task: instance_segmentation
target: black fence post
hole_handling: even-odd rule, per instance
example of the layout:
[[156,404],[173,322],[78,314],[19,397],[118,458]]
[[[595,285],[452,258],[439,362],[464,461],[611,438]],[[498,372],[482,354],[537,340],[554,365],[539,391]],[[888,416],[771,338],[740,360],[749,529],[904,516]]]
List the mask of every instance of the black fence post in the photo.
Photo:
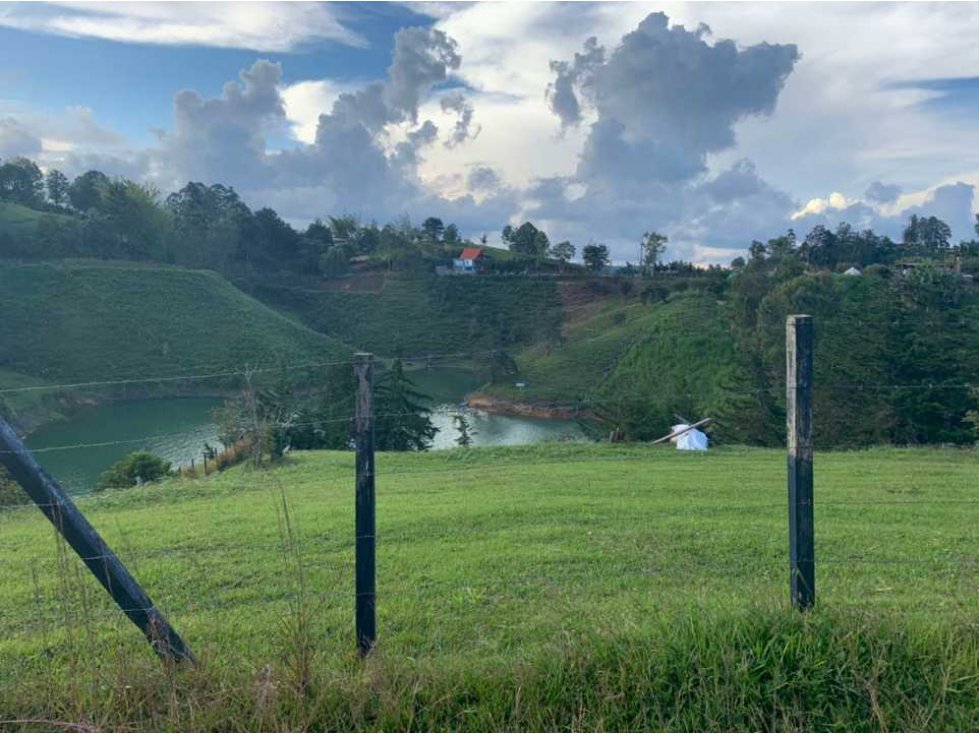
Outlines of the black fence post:
[[800,611],[812,607],[815,602],[815,570],[814,547],[812,408],[813,361],[813,323],[810,315],[790,315],[786,322],[787,392],[788,498],[789,504],[790,583],[791,601]]
[[356,463],[356,495],[355,516],[356,534],[355,559],[356,572],[356,631],[358,650],[362,656],[367,655],[373,647],[376,639],[375,495],[374,419],[373,396],[373,355],[365,353],[356,353],[354,364],[357,386],[355,423]]
[[0,461],[69,544],[129,619],[142,631],[158,654],[167,659],[195,662],[191,651],[145,592],[58,483],[46,473],[16,434],[10,425],[0,418]]

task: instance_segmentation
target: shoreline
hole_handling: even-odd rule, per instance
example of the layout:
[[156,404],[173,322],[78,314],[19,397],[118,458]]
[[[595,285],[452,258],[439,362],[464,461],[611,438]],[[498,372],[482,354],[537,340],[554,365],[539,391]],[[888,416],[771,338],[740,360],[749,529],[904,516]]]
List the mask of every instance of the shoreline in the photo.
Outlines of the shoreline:
[[544,405],[534,403],[495,398],[481,393],[474,393],[466,396],[464,402],[471,409],[484,411],[489,413],[530,418],[560,420],[584,420],[597,421],[601,418],[591,411],[582,410],[576,406]]

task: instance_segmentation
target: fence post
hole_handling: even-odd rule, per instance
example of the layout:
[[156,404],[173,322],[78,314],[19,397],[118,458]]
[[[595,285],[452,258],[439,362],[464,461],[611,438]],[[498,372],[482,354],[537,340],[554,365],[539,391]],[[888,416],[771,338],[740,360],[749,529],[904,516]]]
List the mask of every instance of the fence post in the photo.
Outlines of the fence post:
[[815,604],[815,571],[814,548],[812,408],[813,360],[813,323],[810,315],[790,315],[786,322],[787,392],[787,441],[790,565],[790,589],[792,603],[802,611]]
[[69,544],[129,619],[140,628],[158,654],[167,659],[195,662],[191,651],[144,591],[59,484],[46,473],[13,430],[4,420],[0,418],[0,461]]
[[354,364],[357,386],[355,421],[356,467],[356,492],[355,515],[356,537],[355,555],[356,595],[356,631],[358,650],[362,656],[367,655],[373,647],[376,639],[375,492],[374,423],[373,392],[373,354],[356,353]]

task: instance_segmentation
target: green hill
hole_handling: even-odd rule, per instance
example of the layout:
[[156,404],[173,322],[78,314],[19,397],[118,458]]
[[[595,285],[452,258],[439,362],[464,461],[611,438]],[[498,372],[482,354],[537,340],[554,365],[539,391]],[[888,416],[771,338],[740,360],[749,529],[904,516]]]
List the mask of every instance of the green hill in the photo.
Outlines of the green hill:
[[689,418],[703,415],[721,396],[723,383],[733,372],[734,339],[725,325],[722,308],[711,295],[699,291],[673,295],[668,302],[653,304],[622,296],[613,296],[581,306],[578,314],[571,308],[560,344],[533,345],[517,353],[518,375],[480,391],[493,399],[595,409],[612,419],[621,414],[642,414],[645,425],[639,427],[631,417],[627,418],[633,429],[643,435],[661,432],[674,420],[674,412],[685,412]]
[[77,262],[25,264],[0,263],[0,387],[20,387],[24,379],[54,383],[143,379],[238,370],[246,365],[263,366],[347,358],[350,349],[307,328],[245,295],[214,273],[156,266]]
[[77,241],[79,220],[69,215],[40,211],[10,202],[0,201],[0,252],[2,256],[35,260],[69,256],[73,254],[74,248],[72,241]]
[[508,348],[555,339],[563,317],[555,279],[511,276],[443,277],[424,272],[401,272],[387,273],[375,271],[305,287],[261,281],[243,287],[264,302],[295,314],[311,327],[360,348],[386,356],[472,352],[500,347]]
[[979,655],[976,636],[975,523],[963,506],[975,502],[976,453],[967,451],[922,449],[817,454],[817,607],[804,616],[789,606],[784,451],[725,448],[702,455],[637,446],[554,445],[378,456],[378,647],[366,662],[354,655],[353,453],[297,453],[280,469],[262,472],[239,467],[207,479],[175,481],[79,500],[85,512],[190,644],[201,663],[197,670],[165,669],[80,563],[53,540],[50,525],[35,508],[0,513],[0,662],[0,715],[6,729],[54,728],[155,731],[640,731],[883,730],[974,731],[979,725]]

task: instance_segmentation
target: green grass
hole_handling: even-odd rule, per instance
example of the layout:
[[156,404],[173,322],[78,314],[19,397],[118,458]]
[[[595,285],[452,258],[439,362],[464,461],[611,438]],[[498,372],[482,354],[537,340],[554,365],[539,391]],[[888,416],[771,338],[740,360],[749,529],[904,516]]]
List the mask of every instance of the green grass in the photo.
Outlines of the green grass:
[[204,373],[240,368],[243,364],[261,365],[343,359],[350,350],[253,300],[212,272],[130,264],[63,262],[22,265],[0,262],[0,369],[51,382],[74,382]]
[[9,234],[13,236],[21,236],[33,234],[40,219],[45,216],[53,217],[59,220],[67,220],[71,218],[64,215],[46,213],[17,204],[9,202],[0,202],[0,232]]
[[[96,728],[122,729],[715,730],[973,730],[979,727],[979,667],[975,513],[979,459],[968,451],[879,449],[816,456],[817,610],[802,616],[787,605],[786,517],[783,452],[727,448],[701,455],[623,445],[552,445],[378,457],[378,649],[367,662],[357,661],[353,649],[353,456],[349,453],[300,453],[272,472],[238,468],[203,480],[167,483],[78,502],[203,660],[198,671],[165,670],[76,561],[63,560],[48,523],[33,508],[0,514],[0,595],[4,600],[0,628],[0,721],[73,722]],[[7,728],[53,728],[50,724],[6,723]]]

